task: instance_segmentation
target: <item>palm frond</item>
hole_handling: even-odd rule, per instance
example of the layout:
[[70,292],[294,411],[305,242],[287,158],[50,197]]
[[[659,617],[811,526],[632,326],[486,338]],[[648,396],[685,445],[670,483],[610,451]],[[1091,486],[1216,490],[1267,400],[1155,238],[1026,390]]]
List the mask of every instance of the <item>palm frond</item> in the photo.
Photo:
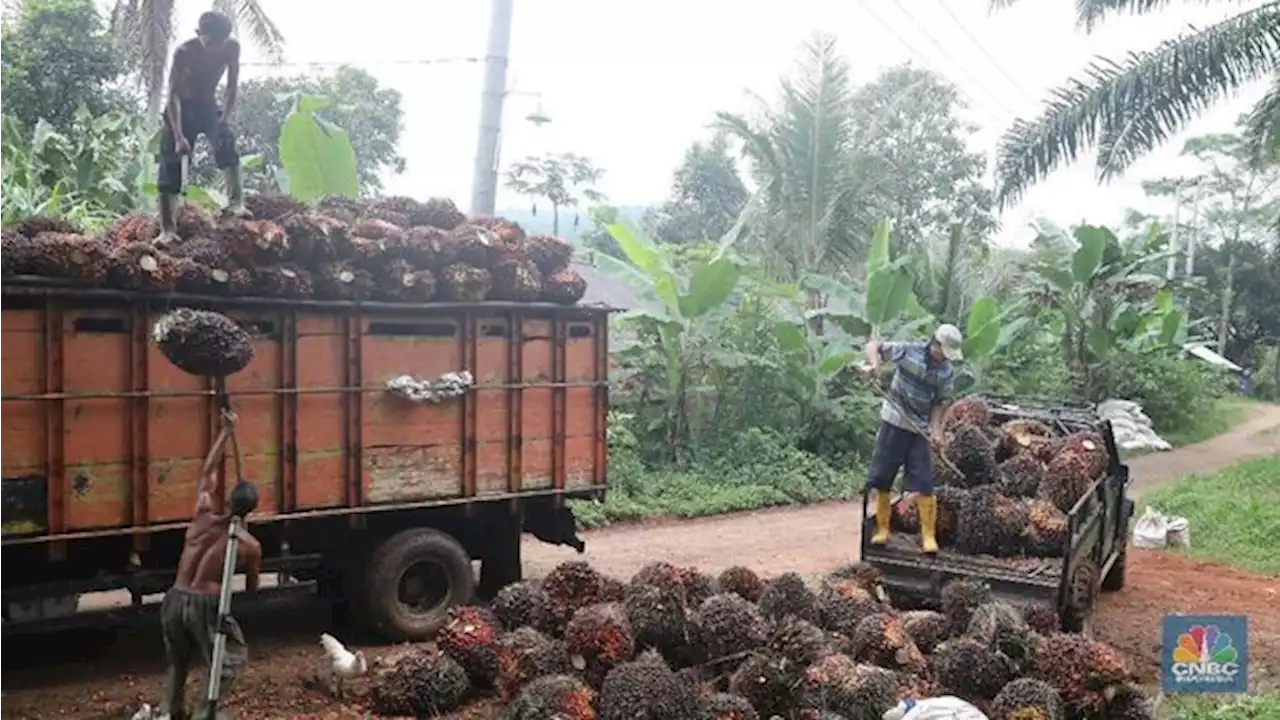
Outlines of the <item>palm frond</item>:
[[1264,96],[1245,118],[1245,143],[1254,162],[1260,164],[1269,164],[1280,163],[1280,71],[1276,71],[1270,87]]
[[1099,145],[1098,174],[1102,181],[1114,177],[1141,155],[1153,149],[1215,101],[1241,85],[1274,71],[1280,61],[1280,0],[1275,0],[1200,31],[1194,31],[1163,43],[1154,51],[1131,54],[1122,62],[1099,59],[1088,67],[1085,80],[1073,79],[1052,94],[1041,117],[1033,121],[1018,120],[1001,138],[997,170],[1000,186],[997,198],[1002,205],[1017,199],[1026,189],[1062,164],[1076,159],[1088,146]]
[[[1095,29],[1108,17],[1120,14],[1141,15],[1159,11],[1171,4],[1175,0],[1076,0],[1076,26],[1090,32]],[[990,0],[987,7],[991,13],[1017,5],[1022,0]],[[1227,2],[1239,3],[1241,0],[1195,0],[1201,4],[1207,4]]]
[[238,35],[242,31],[247,33],[254,46],[266,53],[271,61],[279,63],[283,58],[284,37],[274,22],[267,14],[258,0],[215,0],[213,4],[214,9],[222,13],[232,20]]

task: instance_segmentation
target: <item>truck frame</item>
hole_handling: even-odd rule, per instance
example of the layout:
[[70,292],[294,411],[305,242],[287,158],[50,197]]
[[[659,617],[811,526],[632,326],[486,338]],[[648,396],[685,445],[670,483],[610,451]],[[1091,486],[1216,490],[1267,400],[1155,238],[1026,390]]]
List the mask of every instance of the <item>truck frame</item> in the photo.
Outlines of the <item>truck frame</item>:
[[[478,589],[471,561],[481,561],[478,592],[485,597],[521,577],[521,533],[583,550],[567,499],[602,498],[607,485],[608,307],[505,303],[352,303],[146,294],[70,287],[38,278],[6,278],[3,287],[3,479],[3,595],[5,635],[97,624],[148,611],[143,598],[170,586],[194,503],[198,469],[217,432],[219,411],[212,381],[184,374],[165,359],[150,340],[155,319],[178,306],[217,310],[240,322],[255,338],[252,364],[227,380],[247,478],[258,485],[261,501],[248,526],[264,547],[263,573],[276,572],[289,581],[270,592],[314,591],[348,609],[368,627],[391,640],[428,638],[443,624],[450,606],[470,601]],[[473,374],[474,384],[464,395],[437,403],[415,403],[389,392],[385,382],[401,374],[428,380],[463,369]],[[75,611],[79,594],[121,589],[129,591],[129,607],[101,613]],[[224,457],[217,497],[224,497],[228,471]]]
[[885,546],[872,545],[868,540],[874,532],[874,514],[864,495],[861,558],[881,570],[888,593],[898,602],[926,606],[937,606],[943,585],[955,579],[985,581],[996,595],[1008,600],[1045,602],[1056,609],[1065,629],[1076,632],[1086,631],[1099,591],[1121,590],[1125,582],[1128,528],[1134,505],[1126,495],[1130,468],[1120,462],[1110,422],[1100,420],[1090,405],[1029,402],[1012,398],[987,395],[994,423],[1022,418],[1038,420],[1064,433],[1093,429],[1103,437],[1112,463],[1106,472],[1096,480],[1069,511],[1067,550],[1062,558],[1008,558],[969,555],[944,547],[934,558],[920,552],[917,538],[895,531]]

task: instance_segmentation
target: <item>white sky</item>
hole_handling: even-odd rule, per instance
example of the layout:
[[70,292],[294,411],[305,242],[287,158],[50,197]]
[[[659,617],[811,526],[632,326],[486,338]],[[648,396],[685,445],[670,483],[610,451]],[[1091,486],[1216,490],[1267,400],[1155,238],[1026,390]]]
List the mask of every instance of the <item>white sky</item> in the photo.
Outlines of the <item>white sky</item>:
[[[989,14],[986,0],[650,0],[516,0],[508,86],[517,92],[538,92],[552,122],[537,128],[523,119],[536,108],[537,99],[516,93],[506,99],[502,164],[532,154],[571,151],[588,156],[607,171],[601,188],[616,204],[645,204],[662,200],[687,145],[703,136],[715,110],[748,110],[747,90],[772,97],[781,75],[791,70],[801,44],[816,28],[835,34],[858,82],[870,81],[882,70],[907,60],[942,73],[970,99],[972,120],[981,127],[973,146],[990,155],[1000,134],[1015,117],[1033,117],[1046,92],[1080,71],[1096,54],[1118,59],[1127,51],[1150,49],[1190,24],[1203,26],[1258,2],[1204,4],[1187,2],[1152,16],[1115,18],[1090,36],[1073,30],[1073,0],[1027,0],[1011,9]],[[478,61],[412,65],[404,61],[444,58],[481,58],[486,50],[489,4],[483,0],[360,0],[337,12],[319,11],[315,0],[261,0],[287,38],[287,72],[306,71],[309,63],[350,63],[364,68],[404,95],[405,129],[400,146],[408,171],[388,182],[389,191],[422,197],[444,195],[467,204],[475,149],[483,66]],[[1186,133],[1130,169],[1125,178],[1099,188],[1089,160],[1059,171],[1004,215],[999,242],[1024,243],[1026,221],[1042,215],[1058,222],[1118,223],[1126,206],[1147,206],[1137,182],[1144,177],[1174,174],[1187,165],[1176,157],[1186,135],[1227,130],[1263,91],[1260,83],[1202,117]],[[179,3],[181,38],[207,4],[185,0]],[[529,202],[500,187],[497,207],[527,206]],[[246,67],[246,77],[280,70]],[[864,8],[868,7],[893,29],[887,32]],[[945,1],[960,23],[943,11]]]

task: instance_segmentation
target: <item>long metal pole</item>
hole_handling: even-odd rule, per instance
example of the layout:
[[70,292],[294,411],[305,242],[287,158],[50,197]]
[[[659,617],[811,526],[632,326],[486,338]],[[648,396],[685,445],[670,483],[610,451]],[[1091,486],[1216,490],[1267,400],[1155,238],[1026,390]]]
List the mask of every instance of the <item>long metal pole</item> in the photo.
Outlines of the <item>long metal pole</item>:
[[1185,274],[1188,278],[1193,275],[1196,249],[1199,231],[1200,204],[1204,189],[1203,184],[1197,183],[1192,208],[1192,221],[1188,233],[1186,245]]
[[240,517],[234,515],[231,519],[224,558],[222,582],[220,588],[218,608],[218,626],[215,638],[210,666],[210,674],[207,686],[207,694],[208,708],[211,714],[216,713],[220,697],[220,681],[225,657],[227,640],[225,622],[229,616],[238,548],[239,534],[243,521]]
[[[1175,188],[1175,203],[1172,233],[1171,231],[1169,251],[1174,252],[1178,251],[1178,242],[1180,230],[1180,217],[1182,201],[1182,187],[1180,182]],[[1167,259],[1166,274],[1166,278],[1169,282],[1173,280],[1176,272],[1176,257],[1171,254]]]
[[474,168],[470,208],[473,215],[492,215],[495,209],[498,174],[498,152],[504,99],[506,94],[506,79],[513,12],[513,0],[491,0],[491,13],[477,147]]

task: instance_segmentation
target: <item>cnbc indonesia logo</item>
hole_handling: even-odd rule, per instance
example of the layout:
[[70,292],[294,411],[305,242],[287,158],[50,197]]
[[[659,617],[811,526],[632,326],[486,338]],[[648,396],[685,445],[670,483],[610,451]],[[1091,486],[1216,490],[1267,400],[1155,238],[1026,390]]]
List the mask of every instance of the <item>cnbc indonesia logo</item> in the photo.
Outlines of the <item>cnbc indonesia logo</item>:
[[1231,636],[1216,625],[1193,625],[1178,636],[1177,643],[1172,652],[1170,669],[1175,683],[1204,684],[1234,684],[1241,671],[1240,656]]

